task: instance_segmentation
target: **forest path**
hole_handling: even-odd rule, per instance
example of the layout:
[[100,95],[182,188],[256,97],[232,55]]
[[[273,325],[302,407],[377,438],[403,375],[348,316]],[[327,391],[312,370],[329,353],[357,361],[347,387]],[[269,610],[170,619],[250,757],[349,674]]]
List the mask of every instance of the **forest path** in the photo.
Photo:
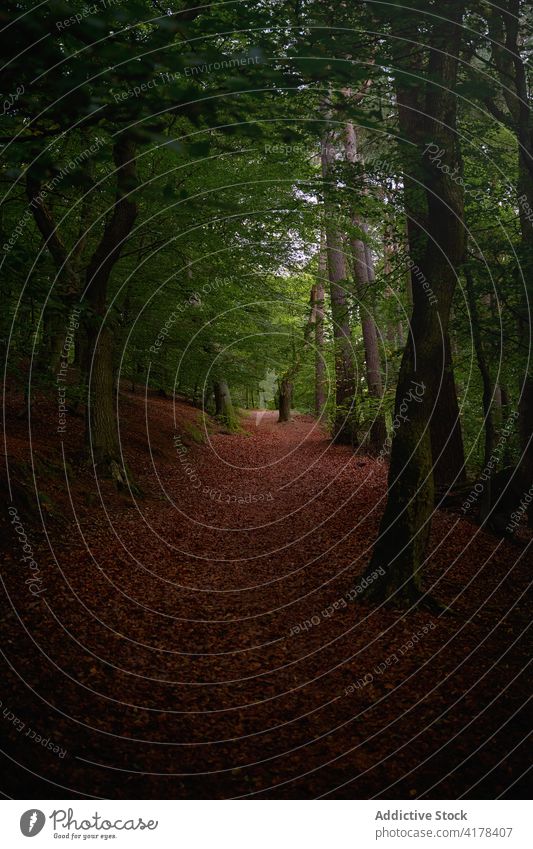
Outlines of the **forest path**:
[[[198,445],[198,410],[153,397],[144,412],[144,399],[133,395],[121,405],[123,447],[146,496],[134,503],[103,487],[90,511],[77,513],[79,525],[52,540],[57,565],[44,545],[38,553],[47,593],[35,601],[12,579],[11,593],[30,637],[13,617],[8,656],[27,684],[14,674],[8,677],[25,722],[61,742],[69,757],[69,789],[84,795],[144,797],[232,797],[246,795],[307,798],[329,793],[335,796],[444,797],[505,791],[508,782],[505,756],[514,746],[513,775],[529,762],[521,743],[527,727],[523,706],[527,683],[519,674],[527,658],[526,645],[505,653],[530,620],[521,596],[530,574],[515,549],[449,513],[435,513],[432,550],[425,572],[426,583],[438,597],[453,603],[454,614],[438,618],[425,612],[370,608],[362,603],[347,604],[347,595],[355,595],[377,531],[386,491],[386,465],[331,444],[323,430],[308,415],[279,426],[272,411],[251,411],[246,419],[246,432],[229,435],[214,430]],[[51,780],[63,785],[63,762],[44,751],[31,758]],[[64,797],[64,790],[37,779],[40,798]],[[28,774],[17,767],[12,781],[27,784]],[[479,745],[480,754],[460,764]],[[497,696],[490,712],[482,709]]]

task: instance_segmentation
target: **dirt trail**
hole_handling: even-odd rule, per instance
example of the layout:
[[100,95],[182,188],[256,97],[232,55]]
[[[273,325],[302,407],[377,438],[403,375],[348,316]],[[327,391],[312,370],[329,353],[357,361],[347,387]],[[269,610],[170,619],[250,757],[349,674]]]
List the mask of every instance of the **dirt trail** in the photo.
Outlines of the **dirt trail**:
[[301,416],[281,426],[272,412],[252,411],[244,432],[233,436],[211,427],[205,444],[198,444],[198,410],[151,397],[146,412],[142,398],[130,397],[120,406],[123,447],[145,496],[141,499],[118,498],[107,486],[88,495],[87,484],[75,473],[56,487],[66,520],[61,533],[50,524],[52,550],[36,537],[35,546],[47,591],[32,599],[20,579],[20,566],[9,556],[5,564],[6,586],[16,613],[7,605],[5,705],[29,726],[67,751],[61,758],[4,719],[7,757],[31,767],[36,777],[8,759],[12,795],[28,797],[28,784],[42,799],[69,795],[113,797],[349,797],[477,797],[521,793],[520,774],[530,763],[524,743],[527,647],[520,637],[529,620],[524,594],[530,569],[518,549],[443,511],[435,514],[431,554],[425,570],[426,587],[452,606],[453,613],[441,617],[351,603],[378,529],[386,490],[386,465],[331,444],[312,418]]

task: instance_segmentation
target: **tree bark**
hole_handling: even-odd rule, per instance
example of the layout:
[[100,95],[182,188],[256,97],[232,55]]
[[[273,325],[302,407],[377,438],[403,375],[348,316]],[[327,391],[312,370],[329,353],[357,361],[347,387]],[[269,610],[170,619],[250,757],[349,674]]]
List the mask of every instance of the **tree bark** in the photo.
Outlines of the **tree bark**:
[[[460,47],[462,3],[447,1],[442,4],[442,17],[429,35],[429,55],[426,69],[418,67],[427,37],[419,37],[417,19],[410,21],[412,48],[396,47],[396,86],[401,136],[412,143],[410,155],[404,155],[405,204],[409,221],[409,247],[419,273],[412,276],[414,305],[409,336],[401,364],[395,403],[395,415],[400,423],[392,442],[387,503],[367,575],[381,567],[384,574],[370,584],[364,595],[371,600],[385,601],[394,596],[394,603],[410,604],[419,600],[421,593],[421,572],[429,538],[434,499],[429,419],[437,398],[439,376],[444,369],[443,336],[447,330],[452,299],[456,283],[456,270],[464,256],[463,195],[461,186],[441,170],[433,167],[423,158],[427,143],[434,143],[444,150],[443,160],[450,170],[460,167],[456,121],[456,98],[457,58],[452,54]],[[420,199],[427,214],[427,239],[415,224],[421,213]],[[405,83],[413,71],[420,75],[416,87]],[[425,197],[420,197],[420,176]],[[423,103],[412,103],[422,97]]]
[[326,366],[324,356],[324,304],[325,292],[324,283],[327,273],[327,259],[324,234],[321,239],[318,269],[318,278],[314,288],[314,299],[315,361],[315,413],[318,419],[322,417],[326,401]]
[[113,332],[106,314],[107,291],[110,274],[120,256],[125,240],[131,231],[137,214],[137,205],[131,196],[137,185],[135,143],[129,135],[125,133],[116,138],[113,150],[117,179],[115,202],[112,215],[105,226],[101,239],[89,262],[86,274],[86,296],[91,310],[86,322],[89,361],[88,384],[89,399],[86,436],[93,459],[103,474],[108,473],[119,485],[125,481],[126,473],[120,453],[117,423],[114,409]]
[[[380,401],[383,395],[377,327],[373,315],[373,298],[375,282],[374,262],[370,248],[362,239],[352,234],[350,241],[350,247],[354,272],[365,355],[367,385],[369,396]],[[371,424],[369,438],[369,447],[372,452],[379,453],[385,443],[387,432],[384,415],[376,411]],[[345,130],[345,159],[348,164],[353,165],[357,162],[357,135],[353,122],[347,122]],[[352,225],[365,235],[367,228],[355,211],[352,216]]]
[[290,420],[293,386],[292,382],[288,376],[283,376],[279,382],[278,399],[278,408],[279,412],[278,423],[290,422]]
[[230,429],[234,427],[236,422],[234,410],[228,385],[224,379],[214,382],[215,410],[215,414],[218,419]]
[[[503,111],[488,97],[484,102],[491,112],[515,134],[518,144],[518,176],[517,189],[522,248],[521,265],[518,275],[522,285],[521,314],[519,325],[519,338],[526,361],[519,385],[519,430],[521,454],[519,464],[519,475],[523,489],[528,489],[533,478],[533,368],[531,355],[531,329],[533,325],[531,282],[533,275],[533,224],[530,213],[533,208],[533,114],[528,86],[526,63],[521,54],[520,35],[520,23],[523,10],[520,0],[510,0],[501,7],[490,8],[487,17],[493,61],[501,84],[501,92],[507,111]],[[533,525],[533,508],[529,508],[529,524]]]
[[[356,367],[350,327],[347,293],[348,276],[342,236],[335,223],[336,211],[332,204],[326,204],[326,227],[327,264],[330,287],[331,308],[335,349],[335,392],[336,408],[332,435],[335,443],[357,446],[356,377]],[[324,181],[332,179],[335,159],[334,148],[334,133],[326,133],[321,139],[321,156],[322,174]],[[328,186],[325,191],[330,191]]]
[[444,359],[442,372],[440,376],[441,381],[430,423],[431,443],[434,485],[440,495],[453,485],[463,483],[466,477],[464,450],[456,386],[454,374],[449,334],[447,330],[443,337]]
[[484,449],[484,470],[487,477],[483,484],[484,488],[480,500],[481,508],[480,512],[483,522],[488,516],[492,505],[491,488],[491,481],[492,471],[489,463],[493,455],[496,443],[496,431],[494,422],[493,401],[495,387],[492,380],[483,348],[479,314],[473,278],[470,269],[466,266],[465,271],[467,301],[470,314],[472,334],[478,365],[482,379],[483,390],[482,397],[485,436]]

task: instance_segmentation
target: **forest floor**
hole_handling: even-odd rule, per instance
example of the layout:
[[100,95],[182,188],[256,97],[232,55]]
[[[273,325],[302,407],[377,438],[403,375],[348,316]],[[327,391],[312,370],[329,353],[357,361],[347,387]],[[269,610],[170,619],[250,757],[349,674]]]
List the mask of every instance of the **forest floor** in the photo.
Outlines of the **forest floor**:
[[[143,497],[115,493],[108,481],[99,486],[76,458],[84,423],[69,418],[65,434],[57,435],[53,410],[44,399],[33,404],[31,422],[9,415],[7,446],[18,514],[39,570],[39,593],[33,596],[24,582],[29,571],[10,515],[5,523],[7,542],[1,570],[9,600],[2,611],[4,669],[0,721],[3,739],[4,793],[17,798],[103,797],[108,798],[440,798],[522,796],[531,759],[527,743],[528,589],[531,567],[526,548],[492,536],[451,512],[435,512],[430,553],[424,571],[424,586],[451,608],[444,614],[370,607],[359,599],[358,580],[369,558],[386,497],[386,464],[332,445],[312,417],[295,415],[292,423],[277,425],[275,412],[250,411],[240,434],[227,434],[212,422],[204,433],[198,409],[162,398],[122,393],[119,422],[125,453]],[[48,540],[21,500],[25,487],[33,487],[33,463]]]

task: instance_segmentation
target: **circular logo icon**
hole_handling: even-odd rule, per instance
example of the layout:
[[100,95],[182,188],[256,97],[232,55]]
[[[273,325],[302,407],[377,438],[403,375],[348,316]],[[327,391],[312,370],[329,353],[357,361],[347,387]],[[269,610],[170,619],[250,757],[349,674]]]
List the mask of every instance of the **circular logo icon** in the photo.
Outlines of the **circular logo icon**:
[[45,824],[46,818],[43,812],[37,809],[30,809],[23,813],[20,819],[20,828],[23,835],[27,837],[32,837],[36,835],[41,831]]

